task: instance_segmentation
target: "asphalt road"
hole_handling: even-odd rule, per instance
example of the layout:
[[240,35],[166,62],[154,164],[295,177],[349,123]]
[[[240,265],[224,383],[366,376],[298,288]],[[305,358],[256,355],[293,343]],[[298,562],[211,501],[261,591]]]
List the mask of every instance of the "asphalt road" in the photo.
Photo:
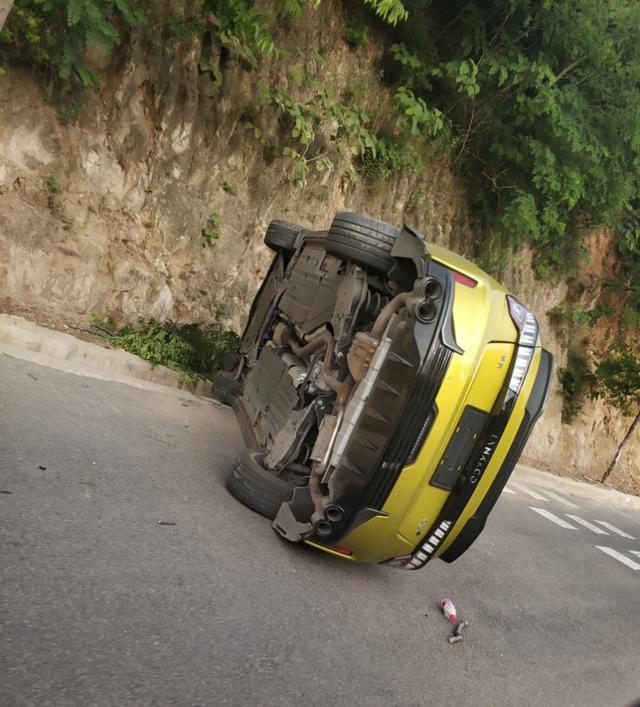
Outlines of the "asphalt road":
[[[159,393],[71,374],[0,356],[0,542],[0,705],[529,705],[624,706],[640,698],[640,512],[609,507],[595,500],[532,485],[526,475],[517,475],[500,501],[484,534],[468,553],[451,566],[439,561],[416,573],[348,563],[277,539],[266,521],[238,504],[224,489],[224,475],[243,443],[231,411],[179,392]],[[446,642],[450,630],[436,603],[448,595],[470,624],[466,638],[455,646]]]

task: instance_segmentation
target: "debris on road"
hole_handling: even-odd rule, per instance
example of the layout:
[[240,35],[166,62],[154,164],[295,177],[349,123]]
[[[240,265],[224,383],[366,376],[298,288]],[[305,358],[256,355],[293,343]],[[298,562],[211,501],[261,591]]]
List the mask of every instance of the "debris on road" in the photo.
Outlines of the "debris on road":
[[460,636],[462,633],[463,629],[467,627],[469,625],[467,621],[463,620],[462,620],[455,626],[454,631],[454,636]]
[[173,521],[159,520],[157,521],[158,525],[173,526],[177,525],[175,524],[177,523]]
[[467,621],[461,620],[456,625],[453,631],[453,635],[448,638],[449,643],[452,644],[463,640],[464,636],[462,634],[463,629],[469,625]]
[[457,614],[456,609],[453,603],[450,599],[446,598],[440,601],[440,606],[446,618],[451,622],[455,622],[457,618]]
[[45,471],[43,470],[46,470],[46,466],[40,465],[39,464],[38,469]]
[[0,494],[11,494],[13,493],[9,490],[3,489],[5,490],[0,490]]

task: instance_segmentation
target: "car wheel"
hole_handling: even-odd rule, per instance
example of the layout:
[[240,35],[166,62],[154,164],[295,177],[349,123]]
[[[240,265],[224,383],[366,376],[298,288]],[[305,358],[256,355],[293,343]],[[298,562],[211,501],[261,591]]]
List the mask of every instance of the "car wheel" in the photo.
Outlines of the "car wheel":
[[394,263],[390,253],[396,238],[400,232],[398,228],[386,223],[361,214],[349,212],[338,212],[334,218],[327,235],[325,247],[327,253],[345,261],[349,261],[366,268],[386,273]]
[[227,480],[227,488],[234,497],[248,507],[271,520],[275,518],[282,503],[290,500],[292,496],[294,485],[279,478],[263,466],[264,455],[260,450],[248,449],[237,458],[233,468]]
[[231,406],[239,395],[242,388],[242,383],[238,380],[232,377],[232,373],[225,371],[220,371],[214,376],[212,388],[214,395],[222,402],[227,405]]
[[226,372],[233,372],[237,368],[240,361],[240,354],[236,351],[227,350],[222,353],[221,366],[222,370]]
[[279,252],[290,252],[294,250],[297,237],[302,229],[301,227],[286,221],[274,220],[268,225],[264,240],[265,244],[272,250]]

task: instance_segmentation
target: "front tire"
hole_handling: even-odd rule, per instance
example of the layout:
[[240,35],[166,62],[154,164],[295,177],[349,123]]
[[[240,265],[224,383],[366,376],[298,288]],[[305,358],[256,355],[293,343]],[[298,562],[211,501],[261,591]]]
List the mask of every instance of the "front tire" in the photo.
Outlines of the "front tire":
[[226,371],[219,371],[214,377],[212,385],[213,392],[220,401],[226,405],[232,406],[236,399],[240,395],[242,388],[242,383],[233,377],[231,373]]
[[352,262],[365,268],[386,274],[394,262],[391,256],[391,250],[400,230],[394,226],[362,214],[347,212],[338,212],[334,218],[327,235],[325,248],[327,253],[347,262]]
[[277,477],[263,466],[264,460],[264,455],[260,450],[248,449],[237,458],[233,468],[227,480],[227,488],[234,497],[248,507],[271,520],[275,518],[282,503],[290,501],[293,493],[293,485]]
[[298,235],[303,230],[301,227],[286,221],[276,220],[270,222],[267,228],[264,240],[265,244],[272,250],[276,252],[291,252],[294,250]]

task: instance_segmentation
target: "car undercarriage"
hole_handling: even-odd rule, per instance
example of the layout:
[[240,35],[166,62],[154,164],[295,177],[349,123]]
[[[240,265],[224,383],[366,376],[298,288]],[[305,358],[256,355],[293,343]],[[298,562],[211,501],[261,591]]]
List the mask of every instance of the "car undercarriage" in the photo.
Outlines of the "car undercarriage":
[[[453,357],[466,354],[457,341],[452,310],[456,282],[473,289],[476,282],[431,257],[422,235],[405,225],[402,230],[359,214],[337,213],[328,231],[310,231],[285,222],[271,222],[265,240],[277,255],[254,301],[234,366],[218,378],[215,385],[233,405],[249,448],[237,461],[228,483],[232,493],[249,506],[274,520],[273,528],[288,540],[316,542],[330,546],[372,518],[388,516],[385,506],[403,470],[414,464],[436,419],[443,416],[436,402]],[[491,419],[491,411],[467,405],[456,423],[457,429],[428,483],[452,496],[468,482],[471,472],[466,467]],[[502,346],[511,352],[516,328],[508,321],[510,341]],[[525,348],[532,351],[538,332],[535,324],[535,335]],[[448,532],[453,522],[446,520],[440,525]],[[501,381],[508,371],[500,371],[500,390],[507,389]]]

